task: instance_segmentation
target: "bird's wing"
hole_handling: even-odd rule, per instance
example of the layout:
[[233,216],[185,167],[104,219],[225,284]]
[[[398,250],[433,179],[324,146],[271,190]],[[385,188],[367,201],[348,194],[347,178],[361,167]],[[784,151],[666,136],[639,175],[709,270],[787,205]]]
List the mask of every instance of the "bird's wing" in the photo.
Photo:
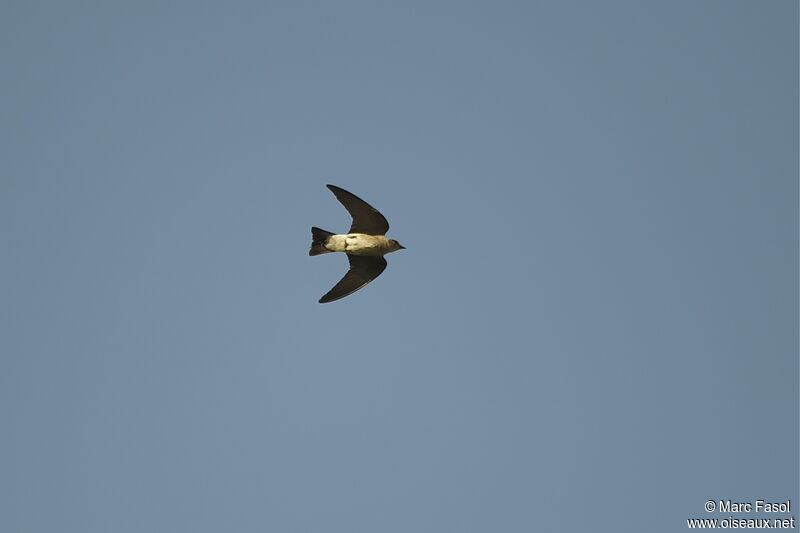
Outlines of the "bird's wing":
[[353,194],[341,188],[329,184],[327,186],[344,206],[352,217],[353,221],[349,233],[363,233],[373,235],[383,235],[389,230],[389,225],[386,219],[381,213],[364,201]]
[[387,262],[383,257],[369,256],[360,256],[348,254],[348,258],[350,263],[350,269],[340,281],[327,293],[319,300],[319,303],[325,303],[340,299],[360,289],[366,285],[381,274],[387,266]]

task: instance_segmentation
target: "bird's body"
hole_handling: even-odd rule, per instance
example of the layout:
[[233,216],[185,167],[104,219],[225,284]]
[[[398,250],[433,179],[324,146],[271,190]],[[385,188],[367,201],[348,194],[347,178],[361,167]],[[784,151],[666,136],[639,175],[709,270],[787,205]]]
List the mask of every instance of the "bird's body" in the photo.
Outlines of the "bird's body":
[[343,252],[355,255],[370,256],[382,256],[385,254],[399,249],[392,244],[393,241],[382,235],[372,235],[361,233],[351,233],[347,234],[335,234],[329,237],[325,247],[332,252]]
[[308,255],[314,256],[334,252],[343,252],[347,254],[350,265],[350,269],[340,281],[327,293],[318,302],[325,303],[342,298],[358,290],[380,275],[386,267],[385,254],[405,248],[395,240],[387,238],[385,234],[390,226],[381,213],[355,195],[333,185],[327,185],[351,215],[353,219],[349,233],[337,234],[312,226],[312,244]]

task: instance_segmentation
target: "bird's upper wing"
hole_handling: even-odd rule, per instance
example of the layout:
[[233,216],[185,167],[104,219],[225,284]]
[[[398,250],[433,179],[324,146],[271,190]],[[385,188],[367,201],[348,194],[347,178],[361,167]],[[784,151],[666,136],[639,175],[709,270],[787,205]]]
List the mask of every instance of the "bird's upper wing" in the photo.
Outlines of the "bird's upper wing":
[[389,225],[386,219],[381,213],[364,201],[353,194],[341,188],[329,184],[327,186],[344,206],[352,217],[353,221],[349,233],[363,233],[373,235],[383,235],[389,230]]
[[340,281],[327,293],[319,300],[319,303],[325,303],[340,299],[358,290],[366,285],[381,274],[387,266],[387,262],[383,257],[371,256],[360,256],[348,254],[348,258],[350,263],[350,269]]

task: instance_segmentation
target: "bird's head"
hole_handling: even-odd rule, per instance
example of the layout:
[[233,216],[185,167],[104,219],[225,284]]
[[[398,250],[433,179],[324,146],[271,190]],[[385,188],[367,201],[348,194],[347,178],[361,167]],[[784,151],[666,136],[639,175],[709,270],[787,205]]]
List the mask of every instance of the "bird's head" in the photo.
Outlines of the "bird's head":
[[392,252],[401,249],[405,249],[405,247],[403,246],[397,241],[393,239],[389,239],[389,252]]

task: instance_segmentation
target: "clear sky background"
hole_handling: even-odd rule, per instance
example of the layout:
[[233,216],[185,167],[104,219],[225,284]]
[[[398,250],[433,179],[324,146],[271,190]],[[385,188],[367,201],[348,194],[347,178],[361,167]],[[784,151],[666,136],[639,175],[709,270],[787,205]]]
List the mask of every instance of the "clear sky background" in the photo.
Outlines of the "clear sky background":
[[[687,517],[730,517],[702,510],[708,499],[791,501],[798,516],[798,4],[793,1],[638,1],[570,2],[5,2],[0,12],[0,531],[17,533],[260,532],[393,533],[577,531],[685,531]],[[406,249],[390,255],[386,272],[366,289],[333,304],[316,302],[347,270],[343,254],[307,257],[311,225],[344,232],[351,220],[324,184],[350,189],[383,212]]]

